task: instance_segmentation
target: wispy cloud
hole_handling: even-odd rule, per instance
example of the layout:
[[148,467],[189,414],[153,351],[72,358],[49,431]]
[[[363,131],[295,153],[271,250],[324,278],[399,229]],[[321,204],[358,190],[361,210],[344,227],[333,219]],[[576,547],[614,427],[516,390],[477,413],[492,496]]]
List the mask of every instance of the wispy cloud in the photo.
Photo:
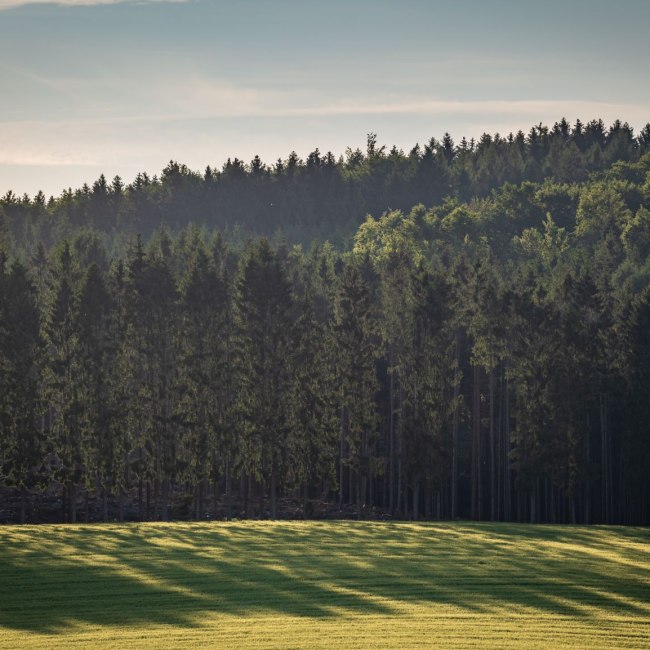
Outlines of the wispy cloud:
[[[618,118],[628,120],[631,124],[641,126],[650,119],[650,113],[646,104],[630,102],[589,101],[570,98],[562,99],[502,100],[453,100],[422,97],[400,98],[388,95],[379,95],[359,100],[353,97],[342,97],[335,102],[325,95],[307,90],[285,91],[238,87],[221,81],[194,76],[189,78],[177,78],[171,86],[168,81],[159,84],[154,82],[149,90],[157,105],[164,108],[168,119],[200,119],[242,117],[285,118],[339,118],[359,116],[408,116],[470,118],[523,119],[531,123],[558,119],[562,117],[588,119],[599,116],[606,120]],[[170,87],[174,88],[173,94],[168,91]]]
[[0,10],[18,7],[26,5],[45,4],[68,6],[86,6],[116,4],[147,4],[161,2],[186,2],[190,0],[0,0]]
[[650,117],[646,106],[633,104],[563,100],[533,100],[525,101],[489,100],[466,101],[430,100],[416,100],[412,101],[345,102],[304,106],[287,106],[279,107],[249,104],[227,114],[239,114],[255,116],[277,117],[328,117],[364,115],[427,115],[436,116],[453,115],[476,116],[484,115],[517,116],[525,116],[534,120],[550,114],[556,115],[558,119],[563,115],[597,116],[614,114],[630,119],[643,116]]
[[[163,161],[168,157],[195,155],[200,149],[207,162],[216,142],[228,146],[227,155],[242,155],[236,140],[226,138],[228,132],[240,129],[248,130],[241,118],[260,120],[269,133],[275,133],[274,121],[280,119],[295,120],[295,124],[306,123],[313,117],[325,124],[332,123],[325,118],[333,117],[338,129],[354,130],[357,117],[366,117],[368,125],[381,124],[386,128],[395,123],[392,117],[409,117],[419,124],[439,124],[455,136],[478,136],[482,132],[505,132],[528,128],[534,123],[550,124],[564,116],[571,121],[579,117],[586,120],[601,116],[607,123],[619,118],[629,121],[636,129],[642,127],[650,118],[646,105],[635,104],[562,100],[516,101],[489,100],[463,101],[432,100],[320,103],[315,98],[299,93],[260,92],[226,87],[219,91],[213,87],[203,95],[204,101],[188,90],[186,102],[160,104],[161,111],[103,116],[89,113],[71,118],[0,121],[0,164],[53,166],[58,165],[92,166],[112,162],[145,159],[154,154]],[[297,144],[287,138],[283,148],[292,149]]]
[[51,128],[73,125],[127,126],[133,124],[150,124],[154,126],[164,123],[237,118],[340,118],[362,116],[404,116],[464,118],[464,122],[484,119],[510,121],[518,118],[525,119],[529,125],[541,121],[547,123],[565,117],[569,119],[579,118],[584,120],[601,117],[605,120],[622,119],[640,128],[650,120],[650,112],[647,105],[638,103],[606,102],[575,100],[440,100],[418,99],[402,101],[392,101],[380,98],[361,102],[343,99],[337,102],[328,102],[304,92],[257,91],[253,89],[240,89],[228,86],[210,88],[201,93],[196,86],[187,86],[184,92],[175,92],[174,97],[153,96],[158,101],[152,101],[143,112],[128,112],[104,116],[98,111],[85,110],[74,118],[0,121],[0,128],[11,125],[14,129],[18,124],[28,127],[40,126]]

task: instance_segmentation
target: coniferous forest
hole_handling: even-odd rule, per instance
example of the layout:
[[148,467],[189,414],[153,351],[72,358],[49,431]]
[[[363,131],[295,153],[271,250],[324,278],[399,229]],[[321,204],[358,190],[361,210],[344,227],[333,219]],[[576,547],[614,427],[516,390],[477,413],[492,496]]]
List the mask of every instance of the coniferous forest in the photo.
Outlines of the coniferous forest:
[[650,124],[636,136],[627,124],[562,120],[550,128],[540,124],[523,133],[454,142],[449,134],[406,152],[385,147],[370,133],[365,151],[348,149],[341,158],[315,150],[303,161],[294,153],[268,167],[257,156],[249,164],[235,159],[199,174],[173,161],[156,177],[142,173],[128,186],[117,176],[53,197],[4,195],[0,208],[0,521],[61,521],[227,517],[336,516],[639,524],[650,522]]

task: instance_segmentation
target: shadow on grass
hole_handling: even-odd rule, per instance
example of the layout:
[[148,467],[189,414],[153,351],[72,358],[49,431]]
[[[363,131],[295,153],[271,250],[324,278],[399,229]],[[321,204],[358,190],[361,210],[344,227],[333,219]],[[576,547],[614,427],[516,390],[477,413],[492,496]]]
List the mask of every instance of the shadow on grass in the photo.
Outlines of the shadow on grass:
[[263,613],[308,617],[333,617],[346,613],[391,614],[409,603],[450,604],[467,611],[508,613],[531,609],[558,616],[597,616],[607,614],[649,617],[650,570],[649,531],[638,529],[583,528],[495,524],[295,523],[176,524],[16,527],[0,528],[0,627],[36,632],[61,633],[73,623],[120,626],[162,624],[199,627],[205,614],[251,616]]

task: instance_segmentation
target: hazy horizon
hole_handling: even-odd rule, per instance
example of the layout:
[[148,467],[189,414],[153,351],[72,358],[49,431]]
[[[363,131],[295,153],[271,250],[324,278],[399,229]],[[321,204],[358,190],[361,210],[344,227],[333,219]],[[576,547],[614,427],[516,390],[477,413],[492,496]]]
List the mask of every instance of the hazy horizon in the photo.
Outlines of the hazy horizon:
[[377,132],[379,143],[406,149],[449,132],[455,140],[480,136],[483,132],[507,134],[540,122],[550,125],[565,116],[570,122],[602,118],[608,126],[617,118],[630,123],[637,133],[650,119],[645,27],[650,19],[650,4],[636,0],[621,3],[576,1],[568,7],[556,0],[546,3],[543,14],[534,4],[501,0],[489,3],[466,0],[458,3],[373,1],[310,3],[282,0],[271,4],[247,0],[237,3],[196,1],[95,2],[88,0],[45,3],[0,0],[0,83],[4,93],[0,108],[0,196],[8,190],[34,195],[40,188],[48,195],[95,180],[101,173],[130,182],[138,172],[159,173],[171,158],[200,171],[208,165],[219,168],[229,156],[249,161],[257,153],[268,165],[295,150],[302,158],[315,148],[341,155],[347,146],[364,148],[367,132]]

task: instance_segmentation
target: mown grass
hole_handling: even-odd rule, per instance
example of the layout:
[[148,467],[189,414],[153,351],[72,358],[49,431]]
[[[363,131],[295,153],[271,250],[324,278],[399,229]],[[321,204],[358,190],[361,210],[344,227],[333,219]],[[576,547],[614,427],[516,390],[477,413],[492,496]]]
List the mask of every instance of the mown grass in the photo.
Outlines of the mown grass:
[[435,524],[323,522],[238,522],[7,527],[0,528],[0,648],[41,647],[166,647],[289,648],[529,647],[650,648],[650,531],[644,529],[483,524]]

